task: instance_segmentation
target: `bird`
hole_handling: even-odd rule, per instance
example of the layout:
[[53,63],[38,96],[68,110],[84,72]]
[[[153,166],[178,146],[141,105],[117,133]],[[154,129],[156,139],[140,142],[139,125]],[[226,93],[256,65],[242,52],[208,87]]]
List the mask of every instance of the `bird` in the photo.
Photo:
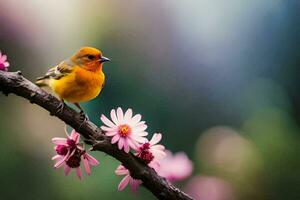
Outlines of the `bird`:
[[105,75],[102,69],[104,62],[110,61],[110,59],[103,56],[101,51],[99,49],[91,47],[82,47],[73,55],[67,59],[64,60],[57,65],[49,69],[45,74],[45,75],[36,79],[36,85],[40,87],[48,86],[58,97],[62,103],[58,107],[56,113],[62,112],[65,105],[65,101],[72,103],[80,110],[80,114],[82,114],[86,120],[87,116],[79,103],[86,102],[95,98],[99,95],[104,86],[105,82]]

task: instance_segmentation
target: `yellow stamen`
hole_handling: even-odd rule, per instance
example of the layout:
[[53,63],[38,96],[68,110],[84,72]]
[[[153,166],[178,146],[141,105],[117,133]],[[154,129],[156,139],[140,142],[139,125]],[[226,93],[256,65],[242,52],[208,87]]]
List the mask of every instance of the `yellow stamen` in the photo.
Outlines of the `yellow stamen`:
[[119,128],[119,133],[121,137],[127,137],[131,132],[131,128],[126,124],[122,125],[120,125]]

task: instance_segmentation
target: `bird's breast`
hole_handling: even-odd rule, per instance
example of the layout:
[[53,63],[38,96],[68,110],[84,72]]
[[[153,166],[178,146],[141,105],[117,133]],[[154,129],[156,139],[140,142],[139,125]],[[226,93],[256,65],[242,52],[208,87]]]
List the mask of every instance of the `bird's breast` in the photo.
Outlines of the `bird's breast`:
[[77,102],[81,102],[88,101],[98,96],[101,91],[102,87],[103,82],[104,84],[105,77],[104,73],[102,71],[96,72],[89,71],[78,67],[79,68],[75,68],[73,72],[65,76],[58,80],[53,80],[52,88],[57,95],[61,98],[66,100],[66,101],[74,103]]

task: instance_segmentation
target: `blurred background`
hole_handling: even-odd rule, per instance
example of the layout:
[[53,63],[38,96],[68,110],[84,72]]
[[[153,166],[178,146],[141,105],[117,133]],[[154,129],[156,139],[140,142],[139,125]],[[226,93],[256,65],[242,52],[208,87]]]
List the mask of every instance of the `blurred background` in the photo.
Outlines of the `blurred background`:
[[[10,0],[0,0],[0,50],[7,55],[11,66],[10,71],[21,70],[26,77],[32,80],[46,72],[48,67],[55,65],[72,54],[82,46],[93,46],[101,49],[104,55],[113,60],[103,66],[107,78],[104,91],[93,101],[82,104],[92,121],[101,126],[99,117],[102,113],[107,115],[113,107],[132,108],[135,113],[141,113],[149,126],[148,133],[163,132],[162,143],[173,152],[184,151],[194,163],[193,175],[185,180],[174,184],[199,200],[300,200],[300,137],[299,130],[300,116],[299,71],[300,59],[299,55],[300,47],[300,2],[296,0],[222,0],[218,1],[202,0],[150,0],[89,0],[56,0],[48,1],[30,0],[26,1]],[[133,194],[127,189],[122,192],[117,192],[117,186],[121,178],[114,175],[114,170],[119,163],[112,158],[102,153],[93,154],[101,163],[99,167],[93,169],[91,177],[85,177],[82,182],[73,174],[65,178],[62,169],[53,170],[51,158],[55,153],[50,139],[55,136],[64,136],[63,123],[41,108],[13,95],[5,96],[0,93],[0,187],[1,199],[22,199],[26,200],[53,199],[63,200],[82,199],[155,199],[150,192],[141,187],[137,193]]]

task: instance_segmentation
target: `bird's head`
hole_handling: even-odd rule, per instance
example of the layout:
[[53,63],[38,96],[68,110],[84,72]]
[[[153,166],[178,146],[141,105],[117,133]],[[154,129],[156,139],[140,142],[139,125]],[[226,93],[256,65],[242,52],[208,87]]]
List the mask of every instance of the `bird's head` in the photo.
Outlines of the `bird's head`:
[[102,69],[102,66],[104,62],[110,61],[111,60],[103,56],[101,51],[95,48],[91,47],[84,47],[80,49],[71,57],[72,62],[88,70],[96,71]]

